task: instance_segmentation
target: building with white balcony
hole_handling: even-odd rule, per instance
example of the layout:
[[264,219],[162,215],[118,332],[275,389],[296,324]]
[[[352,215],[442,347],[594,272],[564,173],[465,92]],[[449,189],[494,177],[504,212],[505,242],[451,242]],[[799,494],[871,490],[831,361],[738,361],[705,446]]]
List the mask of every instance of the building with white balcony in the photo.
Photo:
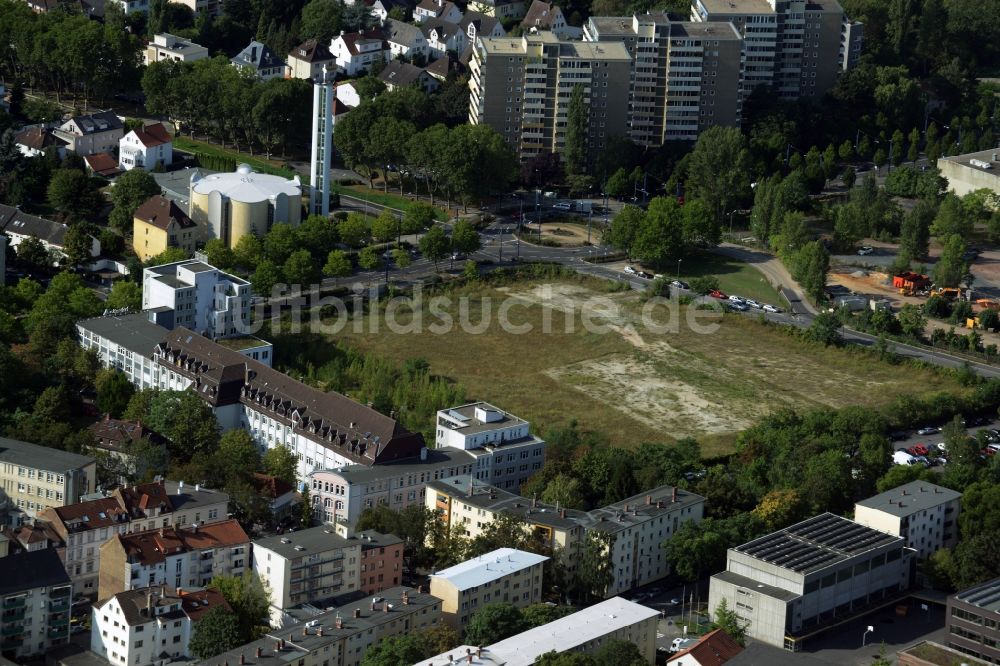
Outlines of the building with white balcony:
[[913,549],[920,559],[928,558],[941,548],[953,548],[958,542],[958,521],[962,493],[924,481],[914,481],[856,503],[854,519],[858,523],[905,539],[906,546]]
[[332,40],[330,50],[340,71],[351,77],[358,76],[366,72],[371,72],[373,67],[380,66],[389,59],[389,46],[381,30],[377,28],[373,28],[364,32],[347,33],[343,32]]
[[155,586],[121,592],[99,602],[92,608],[91,639],[91,651],[115,666],[155,666],[191,658],[189,643],[197,622],[215,607],[232,611],[220,592],[213,590],[189,590]]
[[0,562],[0,651],[17,659],[17,663],[25,663],[22,658],[42,654],[55,647],[69,643],[72,586],[55,549],[45,548],[3,556]]
[[167,60],[178,62],[192,62],[209,57],[208,49],[189,40],[184,39],[168,33],[155,34],[152,42],[148,44],[143,54],[144,60],[143,64],[147,66],[152,63]]
[[172,138],[162,123],[155,123],[131,131],[119,140],[119,165],[121,169],[126,171],[136,168],[143,168],[150,171],[158,167],[169,167],[172,163]]
[[[185,260],[180,262],[151,267],[143,269],[143,310],[150,310],[166,308],[172,313],[172,321],[166,324],[168,328],[183,327],[189,328],[212,339],[232,338],[242,335],[249,328],[252,291],[251,283],[197,260]],[[159,317],[161,322],[164,314],[161,310]]]

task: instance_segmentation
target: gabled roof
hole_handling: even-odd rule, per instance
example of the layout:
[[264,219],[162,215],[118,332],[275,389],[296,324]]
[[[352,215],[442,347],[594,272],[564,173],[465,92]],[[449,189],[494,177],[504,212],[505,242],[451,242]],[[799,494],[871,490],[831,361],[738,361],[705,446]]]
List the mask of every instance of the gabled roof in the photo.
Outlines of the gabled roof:
[[66,233],[68,229],[67,225],[50,220],[26,214],[12,207],[0,204],[0,230],[10,235],[33,236],[55,247],[61,248],[64,244]]
[[439,58],[424,68],[425,71],[432,76],[442,81],[446,79],[452,67],[451,57],[445,56],[440,58]]
[[259,494],[270,499],[276,499],[295,491],[294,486],[286,481],[273,476],[255,472],[252,483]]
[[310,39],[295,47],[289,55],[288,58],[310,63],[334,61],[334,57],[326,45],[314,39]]
[[112,176],[121,173],[117,162],[112,155],[106,152],[84,156],[84,160],[93,173],[103,176]]
[[544,2],[543,0],[533,0],[521,24],[526,27],[535,27],[547,29],[552,27],[556,12],[561,12],[559,7],[553,3]]
[[54,524],[58,527],[60,522],[67,533],[73,533],[129,522],[128,512],[114,496],[105,498],[58,507],[51,507],[46,511],[49,519],[53,519]]
[[433,30],[437,32],[439,41],[447,41],[464,32],[460,24],[438,18],[429,18],[420,24],[420,28],[425,37],[429,40]]
[[233,546],[249,543],[249,538],[235,518],[190,529],[170,527],[126,534],[119,534],[114,537],[120,544],[130,561],[147,566],[164,561],[167,556],[190,551]]
[[388,85],[397,86],[405,86],[417,84],[424,70],[411,64],[403,62],[397,60],[393,60],[385,66],[379,74],[379,79]]
[[[171,589],[161,586],[134,589],[120,592],[94,605],[96,609],[101,609],[114,600],[120,606],[125,622],[131,626],[143,625],[154,621],[158,618],[178,618],[185,615],[195,623],[214,607],[220,606],[228,610],[232,610],[220,592],[212,589],[185,591],[181,588]],[[180,610],[171,610],[173,606]]]
[[705,635],[694,645],[671,656],[668,660],[669,664],[684,656],[689,656],[702,666],[715,666],[724,664],[741,652],[743,648],[727,633],[721,629],[717,629]]
[[171,137],[162,123],[155,123],[132,131],[130,134],[134,134],[139,141],[147,148],[151,148],[171,142]]
[[14,135],[15,142],[30,149],[41,151],[50,146],[65,146],[68,142],[61,138],[56,136],[49,130],[41,126],[37,126],[24,129]]
[[401,44],[405,46],[412,46],[423,38],[423,34],[420,27],[390,18],[385,21],[383,28],[386,40],[392,43]]
[[135,421],[119,419],[113,419],[107,414],[104,418],[88,426],[87,430],[98,440],[106,444],[119,446],[146,438],[155,443],[163,442],[162,436],[146,427],[139,421]]
[[83,135],[87,135],[106,131],[110,131],[123,129],[123,124],[120,118],[112,111],[104,111],[88,115],[74,116],[67,122],[72,122],[79,128]]
[[364,32],[344,33],[339,38],[343,40],[348,50],[351,55],[358,55],[360,51],[357,45],[369,42],[379,42],[383,50],[388,49],[388,45],[380,28],[373,28]]
[[470,23],[475,25],[477,34],[487,35],[491,34],[495,27],[499,22],[496,18],[474,11],[467,11],[459,23],[463,31],[467,33]]
[[236,66],[248,67],[258,71],[262,69],[269,68],[280,67],[284,66],[284,62],[274,54],[269,47],[258,41],[254,40],[238,54],[230,60]]
[[196,223],[172,200],[160,195],[153,195],[137,208],[133,216],[134,218],[166,231],[172,221],[183,229],[195,227]]

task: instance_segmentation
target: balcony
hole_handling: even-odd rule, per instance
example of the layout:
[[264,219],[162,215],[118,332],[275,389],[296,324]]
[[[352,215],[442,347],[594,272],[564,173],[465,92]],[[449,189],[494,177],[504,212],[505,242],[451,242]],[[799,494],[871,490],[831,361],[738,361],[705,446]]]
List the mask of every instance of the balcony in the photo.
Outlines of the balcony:
[[70,606],[69,601],[66,597],[61,599],[53,600],[49,602],[49,612],[64,612],[68,610]]
[[24,629],[21,624],[12,624],[3,627],[0,631],[0,636],[3,636],[5,638],[11,636],[19,636],[23,633]]
[[22,606],[21,608],[4,611],[0,619],[0,623],[18,622],[24,618],[26,611],[25,607]]
[[25,606],[26,601],[26,597],[21,596],[5,599],[3,603],[3,609],[21,608]]
[[70,597],[72,590],[72,586],[63,586],[65,587],[56,588],[50,591],[49,596],[51,598],[55,598]]

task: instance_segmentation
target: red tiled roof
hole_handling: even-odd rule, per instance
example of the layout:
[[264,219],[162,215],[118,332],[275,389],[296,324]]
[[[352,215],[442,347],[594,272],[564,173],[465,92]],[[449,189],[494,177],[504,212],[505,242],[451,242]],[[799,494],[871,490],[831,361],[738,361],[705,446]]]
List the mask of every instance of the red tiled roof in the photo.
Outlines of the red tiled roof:
[[127,512],[116,497],[107,497],[105,498],[58,507],[53,507],[49,509],[64,525],[69,533],[80,529],[91,529],[113,525],[128,521]]
[[107,414],[103,419],[88,426],[88,430],[100,444],[114,448],[119,446],[146,438],[155,443],[162,443],[163,439],[160,435],[146,428],[141,422],[117,419],[113,419]]
[[129,558],[134,558],[137,563],[148,565],[162,562],[166,556],[176,553],[238,545],[249,543],[249,538],[235,519],[220,522],[189,529],[170,527],[116,536]]
[[340,37],[344,40],[349,52],[353,55],[357,55],[360,53],[357,47],[357,42],[372,41],[379,41],[383,50],[388,50],[388,43],[384,40],[382,32],[379,28],[373,28],[363,33],[357,32],[344,34]]
[[88,166],[95,174],[105,176],[113,175],[120,172],[118,165],[113,156],[108,153],[96,153],[96,154],[85,156],[84,158]]
[[214,608],[220,606],[224,608],[228,611],[232,610],[221,593],[213,589],[206,589],[195,591],[180,591],[180,596],[182,600],[182,608],[193,622],[197,622],[208,612]]
[[253,483],[258,492],[271,499],[275,499],[295,490],[294,486],[281,479],[268,475],[259,473],[255,473]]
[[56,136],[50,131],[42,127],[32,127],[23,130],[15,134],[15,142],[28,148],[41,151],[50,146],[63,146],[68,145],[66,141]]
[[155,123],[133,131],[138,139],[146,148],[150,148],[171,142],[171,137],[162,123]]
[[721,629],[717,629],[702,637],[700,641],[690,648],[678,652],[671,656],[667,663],[670,664],[682,656],[689,655],[703,666],[709,666],[722,665],[743,651],[743,647],[738,644],[728,633]]
[[196,226],[189,216],[173,201],[160,195],[154,195],[148,199],[137,208],[133,216],[134,218],[152,225],[166,232],[171,221],[175,222],[178,226],[185,229]]

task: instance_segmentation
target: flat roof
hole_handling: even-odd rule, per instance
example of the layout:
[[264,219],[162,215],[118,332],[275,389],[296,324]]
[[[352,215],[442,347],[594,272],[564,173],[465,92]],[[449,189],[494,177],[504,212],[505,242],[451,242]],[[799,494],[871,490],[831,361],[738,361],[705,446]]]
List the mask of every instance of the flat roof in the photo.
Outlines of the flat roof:
[[561,652],[566,651],[607,635],[618,629],[633,625],[648,619],[660,617],[660,611],[617,597],[609,599],[555,621],[534,628],[493,644],[484,650],[506,666],[531,666],[539,656],[551,651]]
[[149,321],[145,312],[122,315],[112,315],[83,320],[77,323],[77,326],[99,336],[132,352],[147,358],[152,358],[154,349],[159,344],[165,340],[170,331],[163,327]]
[[291,180],[278,176],[254,172],[249,166],[240,164],[236,172],[211,174],[191,182],[191,193],[206,195],[217,192],[235,201],[243,203],[257,203],[269,200],[279,194],[283,194],[289,197],[299,197],[302,193],[301,185],[297,177]]
[[902,546],[903,538],[884,533],[842,517],[827,512],[734,548],[735,551],[795,572],[805,574],[820,570],[865,552],[895,543]]
[[624,37],[635,37],[636,34],[633,29],[633,16],[592,16],[588,20],[589,25],[593,26],[601,37],[619,36]]
[[[527,421],[496,407],[489,403],[481,401],[438,411],[438,415],[443,415],[449,419],[462,425],[449,426],[451,430],[460,431],[464,434],[471,434],[519,425],[528,423]],[[500,416],[499,420],[491,421],[481,421],[476,418],[476,408],[487,410]]]
[[254,541],[254,547],[267,549],[287,559],[291,559],[347,547],[359,543],[358,539],[352,541],[338,535],[332,525],[323,525],[315,527],[262,538]]
[[749,639],[743,651],[724,662],[729,666],[830,666],[829,662],[823,661],[802,652],[793,652],[758,641]]
[[682,22],[671,22],[670,38],[678,37],[707,38],[723,40],[739,40],[743,39],[731,22],[695,22],[686,21]]
[[698,0],[703,7],[710,13],[729,15],[754,14],[767,14],[776,15],[775,11],[767,0]]
[[475,459],[469,451],[448,447],[436,449],[428,449],[426,461],[416,457],[372,466],[357,464],[334,469],[320,469],[314,470],[313,474],[323,472],[336,473],[350,483],[366,483],[416,472],[431,472],[440,466],[472,464]]
[[1000,577],[992,580],[956,593],[952,596],[958,601],[975,606],[984,610],[1000,613]]
[[[990,175],[1000,177],[1000,162],[993,156],[1000,157],[1000,148],[991,149],[958,155],[946,156],[937,159],[950,162]],[[990,163],[990,168],[986,169],[981,166],[973,165],[970,161],[975,159],[985,163]]]
[[717,579],[744,588],[753,590],[758,593],[787,603],[801,596],[786,589],[761,583],[751,578],[729,571],[723,571],[713,575],[712,578]]
[[925,481],[914,481],[856,503],[856,506],[874,509],[900,517],[903,517],[962,498],[962,493]]
[[542,563],[551,558],[529,552],[505,547],[465,561],[436,573],[430,577],[448,580],[459,590],[466,590],[474,588]]
[[611,41],[607,42],[581,42],[573,41],[560,43],[560,57],[564,57],[599,60],[631,60],[631,56],[623,43]]
[[257,347],[269,345],[270,343],[254,336],[247,335],[242,336],[227,338],[216,340],[217,343],[228,348],[236,351],[240,351]]
[[0,461],[32,468],[55,472],[63,473],[82,468],[95,462],[94,458],[32,443],[0,437]]
[[[489,652],[488,648],[480,650],[478,646],[463,644],[446,652],[413,664],[415,666],[505,666],[505,662]],[[468,656],[473,656],[470,662]]]

